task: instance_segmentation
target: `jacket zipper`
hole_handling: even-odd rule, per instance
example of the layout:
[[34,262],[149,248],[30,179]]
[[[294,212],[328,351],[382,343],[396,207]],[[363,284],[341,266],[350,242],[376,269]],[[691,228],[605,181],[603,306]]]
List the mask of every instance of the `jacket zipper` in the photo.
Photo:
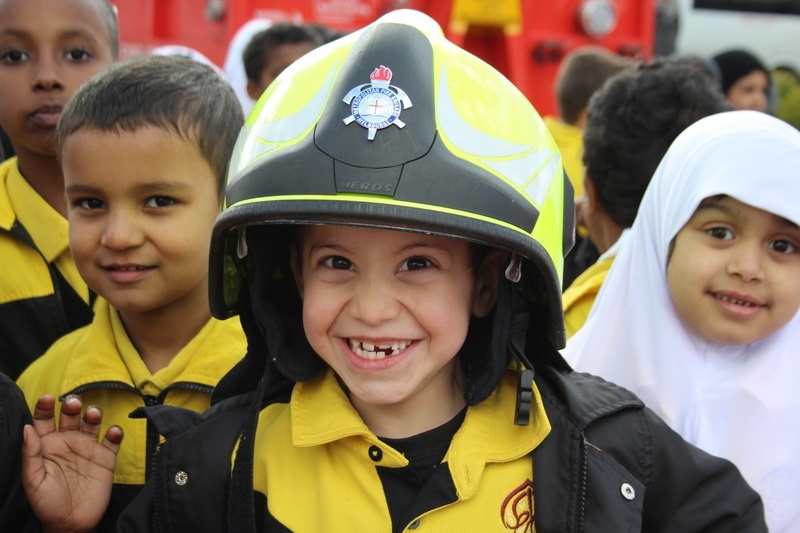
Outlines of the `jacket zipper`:
[[[58,397],[62,402],[67,395],[73,394],[78,395],[88,392],[93,392],[101,390],[113,390],[126,391],[138,395],[144,402],[145,406],[163,405],[165,399],[168,393],[176,389],[188,390],[208,394],[209,398],[214,387],[194,382],[176,382],[166,388],[157,396],[143,394],[139,389],[127,383],[116,381],[101,381],[78,387]],[[148,419],[146,432],[145,469],[146,480],[150,478],[160,446],[159,435],[150,421]]]
[[583,532],[585,525],[585,512],[588,477],[588,453],[587,448],[589,444],[582,431],[580,436],[582,444],[581,449],[581,478],[579,491],[578,512],[578,532]]

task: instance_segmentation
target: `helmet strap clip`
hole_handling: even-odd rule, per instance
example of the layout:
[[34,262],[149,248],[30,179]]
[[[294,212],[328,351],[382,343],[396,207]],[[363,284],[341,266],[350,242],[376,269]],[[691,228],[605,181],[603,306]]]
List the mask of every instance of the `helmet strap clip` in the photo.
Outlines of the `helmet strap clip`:
[[505,271],[505,278],[514,283],[518,283],[520,281],[522,273],[522,260],[520,256],[516,253],[512,253],[510,261]]
[[248,252],[248,248],[246,240],[246,227],[239,230],[239,236],[237,244],[237,248],[236,252],[239,259],[243,259],[247,256]]
[[534,374],[533,370],[521,367],[521,363],[517,360],[517,372],[518,376],[517,393],[515,416],[515,424],[521,426],[527,426],[530,422],[531,410],[533,399],[533,388]]

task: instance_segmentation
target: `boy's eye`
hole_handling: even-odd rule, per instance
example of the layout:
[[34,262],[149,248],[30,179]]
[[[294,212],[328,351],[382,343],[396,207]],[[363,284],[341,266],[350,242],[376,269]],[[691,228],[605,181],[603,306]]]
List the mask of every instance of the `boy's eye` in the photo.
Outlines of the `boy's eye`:
[[152,208],[166,207],[171,206],[177,202],[172,198],[167,197],[163,196],[153,196],[155,197],[148,198],[144,205],[147,207],[154,207]]
[[733,232],[727,228],[721,227],[714,227],[706,230],[706,233],[714,238],[722,240],[728,240],[733,239]]
[[105,205],[103,201],[96,198],[84,198],[76,201],[75,204],[77,207],[88,210],[102,209]]
[[23,61],[29,57],[27,53],[21,50],[15,49],[9,49],[0,53],[0,61],[7,63],[18,63]]
[[784,254],[790,254],[797,251],[797,247],[791,242],[784,239],[781,239],[770,242],[769,247],[773,250],[779,253]]
[[406,270],[410,271],[424,269],[429,267],[434,264],[428,259],[424,257],[419,256],[415,256],[409,258],[404,261],[400,269],[402,271]]
[[352,263],[344,257],[340,256],[332,256],[325,258],[322,262],[322,264],[330,268],[340,270],[348,270],[352,268]]
[[72,61],[79,62],[87,61],[91,56],[90,52],[83,48],[76,48],[68,51],[65,54],[68,59]]

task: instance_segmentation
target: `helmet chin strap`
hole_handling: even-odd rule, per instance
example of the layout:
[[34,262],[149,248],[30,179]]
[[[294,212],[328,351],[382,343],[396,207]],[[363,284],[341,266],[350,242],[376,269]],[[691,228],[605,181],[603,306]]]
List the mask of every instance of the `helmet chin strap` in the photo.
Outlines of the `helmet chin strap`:
[[[511,315],[510,328],[508,336],[508,349],[515,362],[517,373],[517,393],[515,413],[515,425],[529,425],[533,396],[534,369],[525,352],[530,319],[530,313],[526,299],[521,288],[515,283],[510,288],[510,299]],[[515,254],[506,272],[506,278],[511,279],[507,274],[515,269],[517,274],[521,274],[521,262]]]

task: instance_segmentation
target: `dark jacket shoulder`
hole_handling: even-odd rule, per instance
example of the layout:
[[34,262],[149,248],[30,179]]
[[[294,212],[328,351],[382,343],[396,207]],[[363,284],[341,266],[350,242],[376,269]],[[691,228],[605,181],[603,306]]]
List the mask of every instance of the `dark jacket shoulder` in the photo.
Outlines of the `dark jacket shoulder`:
[[688,443],[628,390],[593,375],[569,371],[560,371],[545,366],[540,369],[536,381],[552,428],[551,433],[534,452],[534,488],[537,499],[536,531],[632,531],[697,532],[767,531],[761,498],[746,482],[732,462],[711,455]]

